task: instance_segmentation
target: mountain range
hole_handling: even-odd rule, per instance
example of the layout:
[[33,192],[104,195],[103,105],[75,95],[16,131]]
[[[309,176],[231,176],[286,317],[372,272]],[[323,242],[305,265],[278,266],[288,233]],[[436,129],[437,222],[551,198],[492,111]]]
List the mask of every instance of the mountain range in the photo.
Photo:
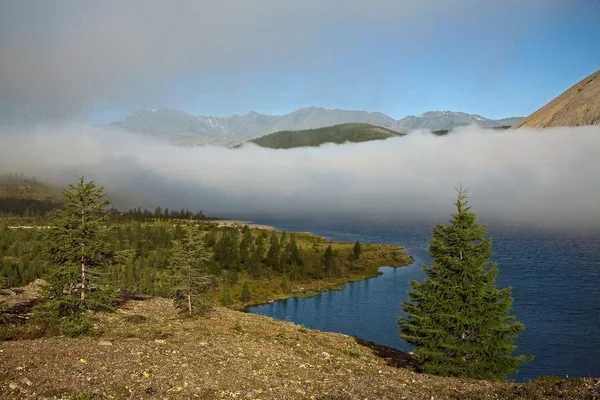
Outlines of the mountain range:
[[152,136],[158,139],[181,143],[204,142],[215,142],[254,138],[280,131],[293,131],[319,128],[348,123],[360,123],[373,125],[385,128],[401,133],[416,129],[447,130],[463,125],[475,124],[487,128],[510,126],[518,122],[522,117],[507,118],[500,120],[492,120],[479,115],[448,111],[432,111],[414,116],[410,115],[399,120],[394,119],[382,113],[323,108],[319,107],[305,107],[284,115],[267,115],[254,112],[226,117],[204,116],[194,116],[182,111],[167,109],[142,109],[127,117],[111,124],[134,132]]

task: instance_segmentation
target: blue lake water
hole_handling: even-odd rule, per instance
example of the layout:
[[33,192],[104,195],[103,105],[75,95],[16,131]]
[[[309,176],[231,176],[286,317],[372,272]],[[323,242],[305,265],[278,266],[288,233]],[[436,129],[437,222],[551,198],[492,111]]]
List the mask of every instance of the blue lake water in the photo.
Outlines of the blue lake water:
[[[512,286],[514,300],[512,314],[527,327],[517,338],[517,354],[533,354],[536,360],[521,366],[519,372],[510,378],[516,381],[524,381],[543,375],[579,377],[588,376],[600,376],[600,234],[586,235],[535,233],[513,229],[494,230],[491,226],[488,233],[493,242],[493,260],[498,262],[499,272],[497,283],[499,287]],[[334,240],[401,244],[415,259],[415,263],[408,267],[397,268],[381,267],[383,274],[376,278],[349,284],[341,291],[329,291],[308,299],[293,298],[250,308],[249,312],[261,314],[283,320],[287,319],[310,328],[359,336],[367,340],[409,351],[411,347],[399,338],[397,319],[401,312],[400,303],[407,298],[410,279],[423,280],[422,264],[429,265],[428,242],[431,232],[431,227],[385,226],[333,223],[286,223],[263,220],[281,230],[310,232]]]

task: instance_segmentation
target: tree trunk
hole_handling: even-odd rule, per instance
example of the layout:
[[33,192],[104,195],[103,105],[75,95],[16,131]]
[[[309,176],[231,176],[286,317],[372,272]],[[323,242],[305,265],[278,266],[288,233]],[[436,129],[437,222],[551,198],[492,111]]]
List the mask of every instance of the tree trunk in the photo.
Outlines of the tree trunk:
[[189,314],[191,317],[192,313],[192,305],[191,298],[192,284],[191,269],[191,265],[188,265],[188,293],[187,297],[188,301],[188,308]]
[[81,259],[81,282],[82,280],[81,289],[81,300],[85,300],[86,279],[86,268],[83,256]]
[[[81,292],[80,296],[81,300],[85,300],[85,296],[87,273],[87,269],[85,264],[84,253],[85,250],[84,245],[83,239],[82,238],[81,249]],[[85,222],[85,213],[83,209],[81,212],[82,223],[82,227],[84,226]]]

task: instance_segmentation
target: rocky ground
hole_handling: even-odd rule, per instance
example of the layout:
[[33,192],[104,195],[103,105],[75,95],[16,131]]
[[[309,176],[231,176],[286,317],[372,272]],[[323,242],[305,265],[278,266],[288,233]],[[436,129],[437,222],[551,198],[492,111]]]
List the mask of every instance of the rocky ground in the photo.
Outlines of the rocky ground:
[[317,399],[579,399],[600,399],[600,381],[595,379],[571,380],[546,379],[524,385],[433,377],[412,372],[407,368],[413,359],[407,354],[345,335],[308,330],[292,323],[223,308],[216,308],[205,318],[188,319],[177,314],[169,299],[152,299],[141,301],[129,301],[117,313],[97,315],[96,334],[92,337],[74,339],[55,337],[0,342],[0,399]]

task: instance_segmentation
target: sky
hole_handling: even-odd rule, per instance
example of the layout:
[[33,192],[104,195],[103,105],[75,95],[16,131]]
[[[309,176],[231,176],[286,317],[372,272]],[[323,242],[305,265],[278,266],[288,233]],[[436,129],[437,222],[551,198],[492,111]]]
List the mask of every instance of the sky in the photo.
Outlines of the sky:
[[108,0],[101,2],[89,0],[0,0],[0,122],[18,119],[107,122],[124,117],[139,108],[174,108],[194,114],[226,116],[254,111],[270,114],[283,114],[305,106],[381,111],[396,119],[432,110],[461,111],[496,118],[528,115],[572,85],[600,68],[600,0],[460,0],[449,2],[445,0],[301,0],[234,0],[208,1]]

